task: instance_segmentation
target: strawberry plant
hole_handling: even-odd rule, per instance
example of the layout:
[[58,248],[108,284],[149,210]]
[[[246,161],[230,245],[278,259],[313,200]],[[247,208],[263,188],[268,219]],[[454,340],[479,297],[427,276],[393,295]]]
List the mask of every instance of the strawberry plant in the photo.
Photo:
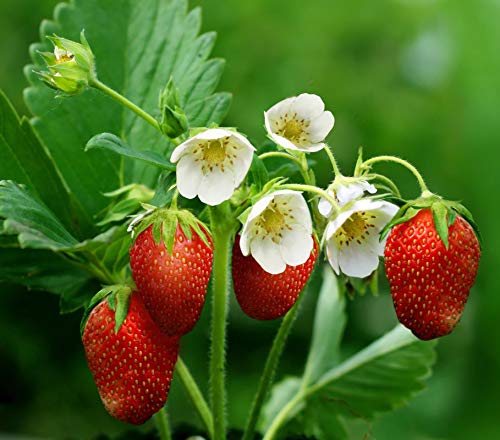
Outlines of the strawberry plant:
[[[208,58],[215,39],[214,33],[200,34],[200,9],[189,11],[186,0],[163,0],[136,2],[78,0],[57,7],[54,20],[41,23],[41,41],[30,48],[33,63],[25,71],[30,84],[24,95],[31,117],[19,117],[4,94],[0,94],[0,243],[3,265],[1,279],[59,295],[61,313],[83,312],[81,334],[88,365],[105,409],[118,420],[139,425],[154,417],[162,439],[171,438],[168,415],[170,382],[177,375],[198,416],[205,438],[224,440],[228,432],[226,409],[232,402],[226,391],[226,354],[229,301],[233,294],[245,314],[256,320],[282,319],[249,407],[242,438],[271,440],[299,435],[317,439],[348,438],[353,419],[370,420],[405,403],[423,388],[435,358],[435,339],[451,333],[459,321],[476,276],[481,252],[477,226],[466,207],[431,192],[417,168],[399,157],[386,155],[365,159],[360,149],[354,171],[344,176],[326,139],[335,125],[334,115],[318,95],[303,92],[270,105],[262,120],[269,140],[260,146],[236,128],[221,126],[232,96],[215,90],[225,62]],[[378,293],[379,267],[383,257],[399,326],[348,357],[340,349],[347,318],[346,301],[368,288]],[[304,296],[316,294],[317,302],[311,341],[302,374],[274,382],[276,370]],[[193,330],[202,315],[211,313],[208,400],[182,358],[184,337]],[[373,168],[380,161],[404,165],[416,178],[422,195],[414,200],[404,200],[396,183]],[[329,163],[331,183],[325,188],[317,185],[313,157]],[[315,270],[319,282],[307,284]]]

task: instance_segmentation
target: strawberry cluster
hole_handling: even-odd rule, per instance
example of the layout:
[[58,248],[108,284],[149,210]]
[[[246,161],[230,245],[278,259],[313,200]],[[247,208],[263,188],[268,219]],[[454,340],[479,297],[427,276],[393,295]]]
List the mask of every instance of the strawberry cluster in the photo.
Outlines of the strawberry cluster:
[[[127,423],[142,424],[163,407],[166,401],[178,354],[180,338],[192,330],[199,318],[204,304],[212,267],[213,254],[211,236],[186,214],[168,213],[161,212],[144,220],[137,228],[141,231],[130,250],[130,259],[135,288],[112,286],[100,292],[91,303],[84,324],[82,338],[89,367],[92,373],[104,406],[112,416]],[[160,227],[159,236],[155,233]]]

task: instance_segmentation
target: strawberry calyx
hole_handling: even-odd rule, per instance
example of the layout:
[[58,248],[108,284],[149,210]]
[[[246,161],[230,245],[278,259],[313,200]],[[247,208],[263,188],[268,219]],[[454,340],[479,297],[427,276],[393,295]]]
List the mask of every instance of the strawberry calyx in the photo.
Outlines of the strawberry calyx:
[[99,304],[107,298],[108,307],[115,312],[115,333],[117,333],[127,316],[131,297],[133,290],[130,285],[118,284],[103,287],[90,301],[83,314],[80,326],[80,332],[82,336],[88,319],[93,309]]
[[143,204],[142,207],[147,210],[135,218],[131,223],[128,230],[132,233],[132,245],[134,244],[137,237],[152,225],[152,236],[157,245],[163,243],[169,254],[172,254],[175,240],[175,233],[179,225],[188,240],[191,240],[194,231],[200,238],[207,247],[211,248],[211,238],[208,227],[200,220],[187,210],[171,208],[157,208],[151,205]]
[[431,209],[435,229],[439,237],[448,250],[448,233],[449,227],[453,225],[456,219],[457,214],[459,215],[471,225],[480,243],[481,242],[480,233],[470,211],[459,202],[446,200],[439,196],[428,191],[424,191],[419,198],[406,202],[399,210],[390,222],[385,226],[380,235],[380,240],[383,240],[388,234],[392,227],[407,222],[418,214],[421,209]]

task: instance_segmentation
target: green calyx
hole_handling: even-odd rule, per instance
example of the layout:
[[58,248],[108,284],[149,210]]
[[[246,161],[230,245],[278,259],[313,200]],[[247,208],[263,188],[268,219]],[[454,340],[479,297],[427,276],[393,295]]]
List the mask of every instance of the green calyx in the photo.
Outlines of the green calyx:
[[95,76],[94,56],[82,30],[80,37],[81,44],[55,35],[47,38],[54,44],[54,53],[40,52],[39,53],[46,63],[47,71],[36,72],[48,86],[64,93],[69,96],[78,94],[88,87],[89,83]]
[[409,201],[402,206],[390,222],[385,226],[380,235],[380,240],[383,240],[388,234],[392,227],[407,222],[417,215],[421,209],[430,209],[433,216],[434,226],[439,237],[447,249],[449,245],[448,237],[449,227],[453,225],[458,214],[468,222],[474,230],[481,243],[481,237],[477,225],[474,220],[470,211],[458,202],[446,200],[435,194],[425,190],[422,196],[414,200]]
[[151,205],[143,204],[142,206],[147,210],[145,215],[137,224],[133,225],[132,233],[134,242],[140,234],[151,226],[154,240],[157,245],[163,243],[169,254],[172,254],[175,241],[175,233],[179,225],[187,239],[191,240],[193,236],[193,232],[198,235],[203,242],[207,247],[211,247],[211,238],[208,227],[190,212],[186,210],[180,210],[173,208],[156,208]]
[[162,133],[171,139],[175,139],[185,133],[189,128],[188,120],[186,115],[181,106],[178,88],[175,85],[172,77],[171,76],[165,88],[160,95],[159,102],[159,106],[162,116],[160,126]]
[[130,298],[133,291],[132,286],[121,284],[116,285],[105,286],[92,298],[84,312],[80,326],[80,334],[83,335],[84,329],[90,315],[93,309],[104,300],[107,299],[108,305],[115,313],[115,333],[117,333],[127,316],[130,302]]

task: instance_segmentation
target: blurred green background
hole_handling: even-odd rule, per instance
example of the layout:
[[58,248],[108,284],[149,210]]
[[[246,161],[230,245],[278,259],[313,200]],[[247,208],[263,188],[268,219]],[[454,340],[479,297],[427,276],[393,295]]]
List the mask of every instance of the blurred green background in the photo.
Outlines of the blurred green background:
[[[364,146],[366,156],[392,153],[413,162],[427,179],[432,190],[448,198],[462,200],[475,216],[484,236],[483,254],[478,279],[458,329],[440,342],[438,360],[428,388],[407,406],[370,424],[360,420],[357,438],[398,439],[499,439],[498,415],[500,411],[500,350],[498,326],[500,299],[495,273],[500,261],[500,235],[494,232],[500,214],[496,186],[500,156],[500,1],[412,0],[313,0],[298,3],[285,0],[198,0],[190,4],[203,6],[204,30],[217,30],[219,37],[214,54],[228,59],[220,90],[234,92],[234,102],[226,122],[249,134],[255,142],[264,141],[263,111],[279,100],[306,91],[319,94],[336,116],[336,125],[329,140],[345,174],[351,172],[359,145]],[[102,408],[85,361],[79,338],[79,313],[59,317],[57,297],[40,292],[29,292],[13,286],[0,285],[0,433],[34,438],[92,438],[101,432],[116,434],[129,428],[111,419]],[[0,0],[0,84],[21,114],[28,112],[22,101],[22,90],[26,83],[21,69],[29,62],[28,45],[37,40],[40,20],[51,17],[56,0]],[[242,424],[277,323],[256,323],[245,317],[233,302],[230,319],[228,388],[232,399],[227,409],[234,427]],[[392,326],[395,320],[389,295],[385,293],[377,298],[362,296],[349,304],[350,319],[346,333],[346,351],[360,347]],[[278,374],[299,373],[307,350],[315,295],[313,291],[300,316]],[[206,373],[209,307],[205,308],[201,324],[184,341],[182,353],[203,383]],[[173,385],[170,408],[175,423],[190,422],[195,418],[178,383]],[[417,185],[409,174],[391,166],[379,168],[398,181],[406,197],[417,196]],[[318,172],[320,183],[327,184],[330,178],[320,166]]]

